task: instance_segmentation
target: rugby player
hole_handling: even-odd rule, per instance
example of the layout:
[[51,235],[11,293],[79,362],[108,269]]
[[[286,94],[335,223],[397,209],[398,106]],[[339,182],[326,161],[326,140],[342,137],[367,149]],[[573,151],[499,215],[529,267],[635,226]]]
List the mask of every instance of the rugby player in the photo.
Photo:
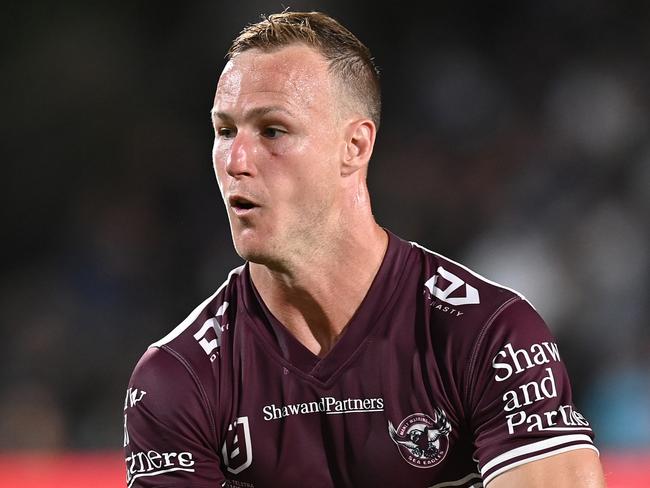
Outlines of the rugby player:
[[[519,293],[485,279],[460,264],[399,237],[377,224],[372,215],[366,177],[380,118],[379,78],[368,49],[338,22],[321,13],[282,12],[245,28],[233,43],[218,83],[211,113],[214,127],[213,165],[228,215],[235,249],[245,262],[179,326],[147,349],[132,374],[124,405],[127,487],[475,487],[603,487],[604,482],[591,427],[573,404],[570,384],[557,343],[535,309]],[[395,171],[409,177],[408,161],[398,162]]]

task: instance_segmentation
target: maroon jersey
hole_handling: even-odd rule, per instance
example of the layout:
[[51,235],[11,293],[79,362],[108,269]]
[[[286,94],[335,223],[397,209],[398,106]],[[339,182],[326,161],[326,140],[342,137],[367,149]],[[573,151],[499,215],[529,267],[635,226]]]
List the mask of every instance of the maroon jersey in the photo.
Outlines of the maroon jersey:
[[233,271],[220,289],[174,330],[147,350],[132,373],[124,408],[127,485],[131,487],[390,487],[481,487],[507,469],[557,453],[582,448],[594,449],[590,425],[572,404],[570,384],[555,340],[534,308],[518,293],[485,280],[465,267],[391,234],[386,255],[369,291],[335,346],[321,359],[300,344],[268,310],[252,284],[247,264]]

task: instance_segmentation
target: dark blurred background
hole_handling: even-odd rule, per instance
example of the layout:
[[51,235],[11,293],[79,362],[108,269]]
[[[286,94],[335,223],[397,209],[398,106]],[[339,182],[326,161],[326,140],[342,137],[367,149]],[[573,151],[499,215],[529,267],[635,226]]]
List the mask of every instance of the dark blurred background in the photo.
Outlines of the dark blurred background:
[[147,345],[163,336],[221,284],[229,270],[238,265],[210,162],[212,134],[208,113],[229,42],[244,25],[283,8],[323,10],[339,19],[369,45],[383,74],[383,119],[369,178],[377,221],[406,239],[415,240],[525,294],[543,315],[557,337],[573,382],[576,405],[594,424],[599,447],[608,450],[650,450],[650,253],[650,3],[594,0],[522,2],[464,2],[394,3],[286,0],[282,2],[25,2],[3,6],[0,67],[2,92],[2,271],[0,282],[0,450],[121,449],[123,399],[130,372]]

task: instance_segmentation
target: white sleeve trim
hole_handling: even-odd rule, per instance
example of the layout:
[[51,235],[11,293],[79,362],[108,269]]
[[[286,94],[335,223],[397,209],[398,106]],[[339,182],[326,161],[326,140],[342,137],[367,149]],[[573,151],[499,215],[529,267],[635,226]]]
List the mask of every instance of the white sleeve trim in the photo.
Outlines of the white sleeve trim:
[[486,478],[484,480],[484,488],[497,476],[504,472],[524,464],[562,453],[580,449],[589,449],[594,450],[598,455],[600,451],[592,444],[578,444],[576,445],[568,446],[563,448],[559,448],[545,453],[518,461],[500,468],[492,473]]
[[577,434],[573,435],[565,435],[546,439],[516,448],[506,452],[494,458],[483,466],[481,468],[481,474],[483,475],[495,466],[515,457],[543,450],[571,442],[584,441],[589,444],[592,444],[591,439],[589,436],[582,434]]

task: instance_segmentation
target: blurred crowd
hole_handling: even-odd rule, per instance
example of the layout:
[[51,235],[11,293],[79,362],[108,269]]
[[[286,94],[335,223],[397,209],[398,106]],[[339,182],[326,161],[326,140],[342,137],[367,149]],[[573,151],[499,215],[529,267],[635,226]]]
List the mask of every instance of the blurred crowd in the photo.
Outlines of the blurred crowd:
[[382,72],[384,112],[369,178],[376,220],[403,238],[416,241],[525,294],[551,326],[572,379],[576,406],[593,423],[601,449],[650,449],[650,90],[650,4],[642,2],[575,1],[515,2],[498,6],[484,2],[436,2],[415,8],[380,7],[374,2],[265,2],[260,0],[228,5],[216,2],[102,4],[27,2],[9,8],[0,59],[6,116],[0,119],[3,137],[2,176],[4,261],[0,282],[0,449],[121,449],[122,405],[130,372],[147,345],[164,335],[219,286],[230,269],[238,265],[210,162],[212,138],[209,116],[214,89],[229,42],[245,24],[282,8],[322,10],[340,19],[370,47]]

